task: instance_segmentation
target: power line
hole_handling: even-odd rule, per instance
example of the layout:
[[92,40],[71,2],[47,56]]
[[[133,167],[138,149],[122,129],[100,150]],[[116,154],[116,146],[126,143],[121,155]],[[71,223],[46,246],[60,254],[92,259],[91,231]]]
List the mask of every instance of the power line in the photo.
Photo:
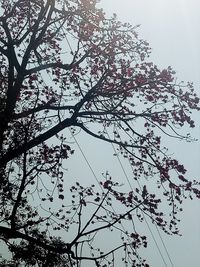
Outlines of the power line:
[[162,243],[167,255],[172,267],[174,267],[174,265],[172,261],[167,248],[162,237],[158,227],[159,226],[155,225],[159,236],[160,238]]
[[[160,249],[156,240],[152,231],[151,230],[149,225],[147,221],[143,212],[141,213],[143,213],[143,217],[145,221],[145,223],[146,223],[150,233],[151,233],[151,235],[157,248],[161,258],[162,258],[162,260],[165,266],[167,267],[167,265],[165,260]],[[116,150],[113,144],[111,144],[114,151],[117,157],[119,163],[121,167],[127,181],[132,191],[133,191],[133,188],[131,184],[127,174],[118,155],[117,156]]]
[[[87,164],[95,179],[98,183],[99,185],[99,182],[95,173],[92,167],[87,158],[80,145],[76,138],[72,133],[70,129],[70,132],[75,141],[81,153]],[[166,267],[167,267],[167,264],[161,251],[154,235],[145,217],[144,213],[143,212],[143,217],[151,235],[153,239],[158,251],[163,262],[165,266]],[[114,151],[117,156],[117,158],[123,172],[130,187],[133,192],[133,189],[127,174],[118,155],[117,155],[116,150],[113,144],[112,143],[112,147]],[[164,247],[172,265],[172,267],[174,267],[174,266],[168,252],[163,240],[161,239]],[[112,206],[113,211],[115,211],[113,207]],[[108,136],[110,135],[107,132]],[[162,236],[160,235],[159,235],[160,237]],[[101,188],[103,191],[102,187]],[[123,225],[122,226],[124,229]]]
[[[70,132],[71,134],[75,141],[75,142],[80,150],[80,151],[86,162],[93,175],[95,179],[98,183],[101,188],[102,192],[103,190],[103,189],[99,183],[99,182],[95,173],[91,165],[87,159],[87,158],[84,153],[80,145],[75,137],[72,133],[70,130]],[[124,232],[126,232],[125,227],[124,228],[122,221],[121,223],[121,227],[122,227]],[[112,209],[115,214],[116,212],[113,206],[111,206],[111,210]]]
[[[153,233],[145,216],[144,212],[141,213],[143,213],[143,217],[147,226],[156,246],[161,257],[165,266],[167,266],[166,262],[159,247],[157,242]],[[119,164],[120,165],[126,179],[132,191],[133,191],[133,188],[131,184],[127,174],[119,157],[115,148],[113,144],[111,144],[116,156],[118,156],[117,157]],[[170,262],[172,267],[174,267],[174,265],[170,256],[167,248],[157,226],[158,225],[155,225],[160,239],[164,248],[165,251]],[[141,186],[138,180],[137,181],[138,185],[140,188],[141,190]],[[108,138],[109,137],[110,139],[110,137],[107,131]]]
[[160,249],[155,237],[152,231],[146,218],[143,212],[143,217],[148,228],[149,232],[150,232],[156,246],[162,259],[165,266],[167,267],[166,261],[165,260]]
[[73,136],[73,138],[81,153],[87,164],[95,179],[101,188],[102,190],[102,188],[99,183],[98,179],[92,167],[91,166],[91,165],[87,159],[87,158],[84,153],[76,138],[72,133],[71,129],[68,130],[70,131],[72,138]]

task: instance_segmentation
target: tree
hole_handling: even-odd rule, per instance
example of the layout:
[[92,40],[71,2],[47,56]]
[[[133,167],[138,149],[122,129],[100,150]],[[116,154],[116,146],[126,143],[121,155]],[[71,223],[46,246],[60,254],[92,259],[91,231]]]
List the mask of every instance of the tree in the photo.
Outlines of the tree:
[[[117,252],[125,266],[148,266],[145,260],[140,259],[138,248],[147,245],[146,237],[135,227],[130,231],[128,225],[143,221],[144,214],[150,218],[153,223],[169,234],[178,234],[178,215],[183,199],[187,197],[200,197],[197,181],[189,181],[186,176],[186,168],[176,160],[170,157],[166,148],[161,145],[161,135],[190,141],[190,136],[181,134],[181,127],[187,125],[194,128],[194,122],[191,118],[191,110],[199,110],[199,99],[195,93],[191,83],[185,84],[176,81],[174,72],[171,67],[161,70],[148,60],[150,49],[147,42],[139,39],[135,27],[127,23],[120,23],[114,14],[112,18],[107,18],[95,0],[5,0],[1,2],[0,33],[0,81],[1,85],[0,100],[0,188],[1,192],[0,211],[0,235],[1,241],[11,253],[11,259],[1,259],[1,266],[61,266],[79,266],[84,261],[90,261],[95,266],[115,266],[115,258]],[[131,189],[127,191],[107,173],[99,179],[100,191],[95,184],[84,188],[79,181],[69,189],[66,181],[65,162],[75,152],[68,139],[69,128],[73,136],[79,131],[98,139],[100,143],[110,143],[116,147],[116,154],[129,162],[132,168]],[[97,239],[103,234],[119,236],[118,242],[104,249]],[[163,195],[162,200],[148,189],[148,183],[154,183]],[[162,210],[162,201],[169,203],[170,212],[166,215]],[[136,184],[144,181],[143,186]]]

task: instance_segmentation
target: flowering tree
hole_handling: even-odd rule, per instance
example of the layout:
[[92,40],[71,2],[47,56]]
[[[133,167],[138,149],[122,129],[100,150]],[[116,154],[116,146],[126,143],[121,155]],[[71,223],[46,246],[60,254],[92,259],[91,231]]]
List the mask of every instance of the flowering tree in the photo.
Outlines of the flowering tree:
[[[8,259],[1,257],[1,266],[17,266],[22,263],[26,266],[81,266],[82,261],[89,261],[95,266],[115,266],[116,253],[125,266],[148,266],[145,260],[141,259],[138,252],[140,246],[147,247],[147,239],[135,226],[142,221],[144,214],[150,217],[153,223],[169,234],[178,234],[177,224],[178,220],[177,214],[181,209],[181,204],[184,198],[193,196],[200,197],[197,181],[189,181],[186,176],[186,169],[175,159],[171,158],[161,143],[161,136],[190,140],[190,135],[183,136],[179,130],[184,124],[194,128],[194,122],[191,118],[191,110],[199,110],[199,100],[194,91],[192,84],[177,83],[172,68],[162,70],[147,60],[150,50],[147,42],[139,39],[135,27],[127,23],[120,23],[115,16],[107,19],[95,0],[5,0],[1,2],[0,33],[0,81],[1,85],[0,98],[0,199],[0,240],[10,252]],[[128,192],[120,184],[107,174],[103,177],[99,177],[99,187],[92,185],[84,188],[79,181],[68,189],[64,169],[65,161],[75,152],[69,143],[69,128],[73,136],[79,130],[104,143],[110,143],[116,147],[116,154],[129,162],[133,172],[130,180],[131,188]],[[99,236],[105,234],[118,240],[106,246],[99,242]],[[148,182],[153,183],[160,189],[161,194],[157,196],[148,189]],[[170,212],[166,214],[162,209],[163,200],[169,204]],[[141,180],[144,186],[137,185]]]

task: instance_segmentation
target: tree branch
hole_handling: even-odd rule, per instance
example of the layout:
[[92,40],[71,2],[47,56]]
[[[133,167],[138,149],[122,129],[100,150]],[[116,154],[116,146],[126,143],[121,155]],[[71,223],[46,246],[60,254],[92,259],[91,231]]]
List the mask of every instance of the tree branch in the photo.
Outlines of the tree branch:
[[40,105],[37,107],[32,109],[26,110],[20,113],[14,114],[13,118],[15,119],[24,118],[22,117],[27,117],[29,115],[34,114],[43,110],[57,110],[55,111],[64,110],[72,110],[76,107],[73,105],[59,106],[55,106],[51,105],[48,103],[45,105]]
[[64,120],[42,134],[36,137],[25,144],[20,145],[20,146],[15,149],[8,150],[8,152],[4,155],[2,157],[0,161],[0,167],[4,167],[9,161],[21,155],[26,151],[27,151],[32,148],[35,147],[45,141],[57,134],[59,132],[68,127],[72,126],[76,126],[77,122],[76,123],[76,118],[70,118]]
[[124,218],[133,211],[138,208],[142,205],[143,205],[144,201],[143,201],[122,215],[121,215],[114,221],[102,226],[96,228],[84,233],[82,233],[81,237],[91,234],[95,232],[97,232],[104,229],[112,227],[114,225],[122,219]]
[[67,253],[71,254],[71,248],[70,244],[66,243],[65,246],[66,247],[54,247],[54,246],[47,243],[48,242],[43,242],[38,239],[40,238],[35,238],[26,234],[24,234],[20,232],[7,227],[1,226],[0,227],[0,236],[4,236],[7,239],[22,239],[35,244],[47,250],[55,252],[65,254],[63,253]]
[[126,144],[121,142],[115,141],[117,140],[109,139],[107,138],[102,135],[94,134],[96,133],[92,132],[81,123],[77,122],[76,126],[80,127],[83,130],[90,135],[98,139],[111,143],[116,144],[124,148],[127,147],[136,148],[145,149],[145,147],[136,145],[128,144]]

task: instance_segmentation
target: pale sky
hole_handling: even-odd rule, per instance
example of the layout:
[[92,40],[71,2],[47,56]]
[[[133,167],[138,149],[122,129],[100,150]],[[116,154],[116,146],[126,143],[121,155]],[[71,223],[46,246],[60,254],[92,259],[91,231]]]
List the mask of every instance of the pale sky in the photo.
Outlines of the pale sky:
[[[176,70],[179,80],[188,81],[193,81],[197,92],[200,96],[200,0],[106,0],[102,0],[101,5],[108,14],[116,13],[121,20],[129,22],[134,25],[141,24],[139,31],[140,36],[149,42],[153,50],[151,58],[159,67],[166,67],[170,65]],[[153,267],[171,266],[176,267],[200,267],[200,201],[189,201],[184,204],[184,212],[182,215],[182,220],[180,226],[183,237],[166,237],[163,233],[162,235],[165,245],[169,253],[172,263],[167,256],[157,232],[152,225],[152,230],[155,234],[155,236],[166,262],[166,265],[159,254],[153,240],[150,248],[144,253]],[[192,144],[180,143],[182,144],[172,143],[169,144],[171,150],[186,166],[189,174],[191,178],[200,178],[200,141]],[[200,123],[199,114],[193,114],[196,122],[196,128],[191,134],[200,140]]]

